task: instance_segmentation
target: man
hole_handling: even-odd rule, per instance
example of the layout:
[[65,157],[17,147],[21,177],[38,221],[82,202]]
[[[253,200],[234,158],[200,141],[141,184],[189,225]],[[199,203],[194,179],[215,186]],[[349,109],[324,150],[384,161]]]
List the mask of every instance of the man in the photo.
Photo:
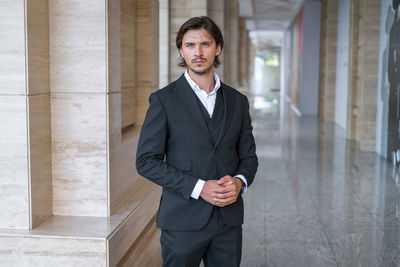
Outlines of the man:
[[240,193],[246,190],[252,182],[258,165],[247,98],[234,89],[222,83],[213,70],[220,64],[218,59],[223,47],[223,38],[219,29],[209,17],[193,17],[183,24],[177,34],[176,44],[181,56],[180,66],[186,67],[186,72],[177,80],[150,96],[150,105],[141,132],[138,146],[136,162],[138,173],[163,187],[157,220],[157,224],[161,229],[161,239],[163,266],[198,266],[203,258],[205,266],[239,266],[241,257],[243,212],[243,201]]

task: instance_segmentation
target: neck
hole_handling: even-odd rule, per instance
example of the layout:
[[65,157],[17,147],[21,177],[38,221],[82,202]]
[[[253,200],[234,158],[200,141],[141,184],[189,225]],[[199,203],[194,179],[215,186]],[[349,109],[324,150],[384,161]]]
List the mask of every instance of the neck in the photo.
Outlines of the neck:
[[214,74],[214,69],[212,69],[208,72],[200,75],[193,72],[189,69],[188,72],[189,75],[192,79],[200,88],[201,89],[205,91],[209,94],[213,90],[215,85]]

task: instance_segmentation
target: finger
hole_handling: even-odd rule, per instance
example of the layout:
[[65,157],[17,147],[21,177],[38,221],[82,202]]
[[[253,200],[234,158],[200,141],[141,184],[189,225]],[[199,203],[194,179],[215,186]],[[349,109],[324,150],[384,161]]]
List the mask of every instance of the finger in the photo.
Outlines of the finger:
[[226,182],[231,181],[233,182],[232,177],[228,175],[225,176],[221,178],[217,181],[218,184],[222,184]]
[[234,184],[234,182],[229,181],[227,182],[226,182],[223,184],[221,185],[224,187]]
[[233,191],[235,191],[235,186],[231,185],[229,186],[223,187],[215,190],[214,192],[217,193],[227,193]]
[[230,180],[224,179],[226,178],[222,178],[216,182],[218,183],[216,184],[221,185],[229,181]]
[[229,198],[234,197],[237,195],[234,193],[228,193],[224,194],[217,194],[213,196],[212,196],[214,200],[226,199]]

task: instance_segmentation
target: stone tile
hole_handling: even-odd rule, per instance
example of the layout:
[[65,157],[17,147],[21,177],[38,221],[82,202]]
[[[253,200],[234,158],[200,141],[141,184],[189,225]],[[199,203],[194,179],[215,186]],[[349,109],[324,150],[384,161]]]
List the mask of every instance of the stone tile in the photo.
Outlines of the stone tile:
[[2,12],[0,12],[0,62],[3,62],[0,65],[0,94],[26,94],[26,76],[25,53],[25,34],[24,1],[7,1],[2,4]]
[[[112,1],[106,2],[108,5],[107,16],[108,14],[108,29],[107,36],[108,34],[107,46],[108,64],[107,68],[108,76],[108,86],[107,90],[110,92],[119,92],[121,89],[121,74],[123,66],[122,65],[122,50],[126,42],[122,43],[123,37],[124,31],[123,33],[121,22],[122,24],[123,17],[122,15],[124,11],[121,7],[121,1]],[[126,9],[125,12],[129,12]]]
[[245,216],[242,266],[398,266],[399,258],[400,238],[398,234],[400,227],[400,193],[400,174],[393,170],[387,162],[371,153],[360,151],[358,144],[345,140],[345,132],[332,124],[320,122],[317,126],[317,117],[297,118],[281,114],[281,118],[272,112],[256,111],[253,125],[259,158],[259,168],[253,184],[244,196],[245,204]]
[[28,162],[27,109],[27,100],[26,96],[0,96],[0,120],[2,124],[0,128],[0,150],[1,148],[0,158],[0,228],[13,229],[29,229],[29,207]]
[[340,239],[338,240],[331,241],[331,245],[337,260],[341,266],[398,266],[399,258],[399,251],[397,247],[393,245],[393,242],[389,239],[378,229],[374,229],[357,230],[350,232],[344,233]]
[[75,95],[69,94],[63,95],[59,94],[52,96],[51,100],[52,118],[51,116],[52,128],[52,154],[53,190],[53,210],[55,215],[98,216],[107,216],[108,212],[108,182],[107,137],[108,131],[107,127],[106,100],[106,95],[83,95],[85,94]]
[[27,24],[28,29],[27,36],[27,45],[28,81],[29,86],[28,91],[30,95],[49,93],[50,89],[49,66],[49,9],[47,0],[39,0],[34,2],[26,2]]
[[52,155],[51,148],[51,119],[50,96],[48,95],[28,96],[29,110],[29,148],[30,170],[30,181],[31,187],[30,191],[31,201],[31,227],[33,228],[41,223],[52,215],[52,168],[51,159]]
[[320,241],[267,241],[267,264],[264,266],[285,266],[289,267],[293,266],[307,266],[311,267],[313,266],[317,267],[324,266],[336,266],[338,265],[331,251],[330,246],[328,242]]
[[[57,0],[49,2],[50,59],[51,63],[50,67],[51,87],[52,92],[99,93],[107,93],[106,80],[107,75],[106,70],[106,55],[107,57],[106,44],[107,40],[106,35],[106,2],[99,2],[95,0],[83,1],[76,0],[68,1]],[[67,44],[64,40],[68,40]]]
[[[96,267],[107,266],[106,240],[99,240],[63,238],[48,238],[44,237],[40,238],[10,237],[0,236],[0,253],[2,256],[2,265],[7,266],[21,266],[23,267],[34,266],[91,266]],[[46,255],[46,257],[42,257],[42,255]]]
[[110,94],[108,98],[109,100],[109,132],[110,152],[109,156],[110,180],[110,208],[112,215],[132,192],[134,189],[135,183],[140,177],[137,173],[135,163],[136,152],[139,135],[138,131],[131,134],[124,139],[121,135],[122,122],[121,119],[121,94]]

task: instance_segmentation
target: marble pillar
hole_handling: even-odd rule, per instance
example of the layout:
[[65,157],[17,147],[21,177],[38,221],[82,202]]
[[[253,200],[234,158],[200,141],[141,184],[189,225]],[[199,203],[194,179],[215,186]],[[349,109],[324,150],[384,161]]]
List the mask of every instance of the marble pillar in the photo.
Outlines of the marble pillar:
[[169,26],[170,30],[169,43],[169,50],[170,62],[169,60],[170,73],[169,80],[170,82],[176,80],[185,70],[185,69],[177,65],[180,59],[180,55],[176,47],[176,35],[179,29],[183,23],[192,17],[197,16],[207,16],[207,0],[169,0],[170,8],[169,6],[170,15]]
[[[137,244],[142,244],[149,234],[156,239],[158,232],[154,228],[154,219],[157,212],[161,190],[158,186],[140,177],[135,170],[135,154],[139,131],[148,103],[148,95],[158,88],[158,0],[81,1],[77,0],[40,0],[36,1],[9,1],[0,7],[0,85],[0,123],[6,127],[0,128],[0,146],[3,152],[0,159],[0,210],[0,261],[7,266],[117,266],[123,257],[138,253]],[[142,255],[149,255],[148,249],[139,248]]]
[[[225,21],[226,19],[224,10],[225,8],[225,2],[223,1],[208,0],[207,5],[207,14],[217,25],[220,29],[223,34],[223,35],[225,39]],[[226,52],[225,54],[225,49],[224,47],[219,57],[221,64],[216,70],[216,72],[219,76],[221,80],[225,82],[224,70],[225,68],[225,60]]]
[[321,44],[320,67],[319,96],[319,117],[323,120],[331,122],[335,120],[335,92],[336,70],[336,58],[337,42],[338,4],[337,0],[327,1],[329,0],[322,0],[321,35]]
[[107,73],[108,69],[107,58],[107,3],[93,0],[84,2],[76,0],[65,1],[59,0],[51,0],[49,9],[50,17],[50,71],[52,122],[53,182],[53,213],[57,215],[80,216],[109,216],[109,205],[108,189],[109,179],[107,118],[108,84]]
[[245,93],[249,93],[249,74],[248,70],[249,46],[249,33],[246,28],[246,19],[244,18],[240,18],[239,23],[239,38],[240,36],[239,45],[239,54],[238,69],[239,67],[238,74],[239,86],[241,90]]
[[225,63],[224,74],[225,82],[234,88],[238,88],[239,82],[238,75],[239,77],[239,67],[238,63],[239,59],[239,23],[238,4],[238,0],[225,0],[225,18],[226,16],[225,25],[225,43],[227,44],[225,48]]
[[170,33],[169,28],[169,0],[160,0],[159,3],[159,62],[159,87],[161,88],[169,84],[169,77],[170,67],[169,63],[170,59],[169,54],[170,49],[169,44]]
[[356,140],[363,151],[375,151],[376,108],[378,65],[379,31],[379,15],[380,9],[379,2],[368,0],[359,0],[350,3],[350,21],[351,25],[350,36],[350,57],[349,80],[347,126],[347,137]]
[[2,152],[0,156],[0,178],[1,182],[0,191],[0,229],[31,229],[51,216],[52,212],[51,148],[50,100],[49,89],[49,41],[48,29],[49,25],[47,0],[39,0],[34,3],[30,1],[5,1],[0,7],[0,121],[2,125],[0,129],[0,146]]

